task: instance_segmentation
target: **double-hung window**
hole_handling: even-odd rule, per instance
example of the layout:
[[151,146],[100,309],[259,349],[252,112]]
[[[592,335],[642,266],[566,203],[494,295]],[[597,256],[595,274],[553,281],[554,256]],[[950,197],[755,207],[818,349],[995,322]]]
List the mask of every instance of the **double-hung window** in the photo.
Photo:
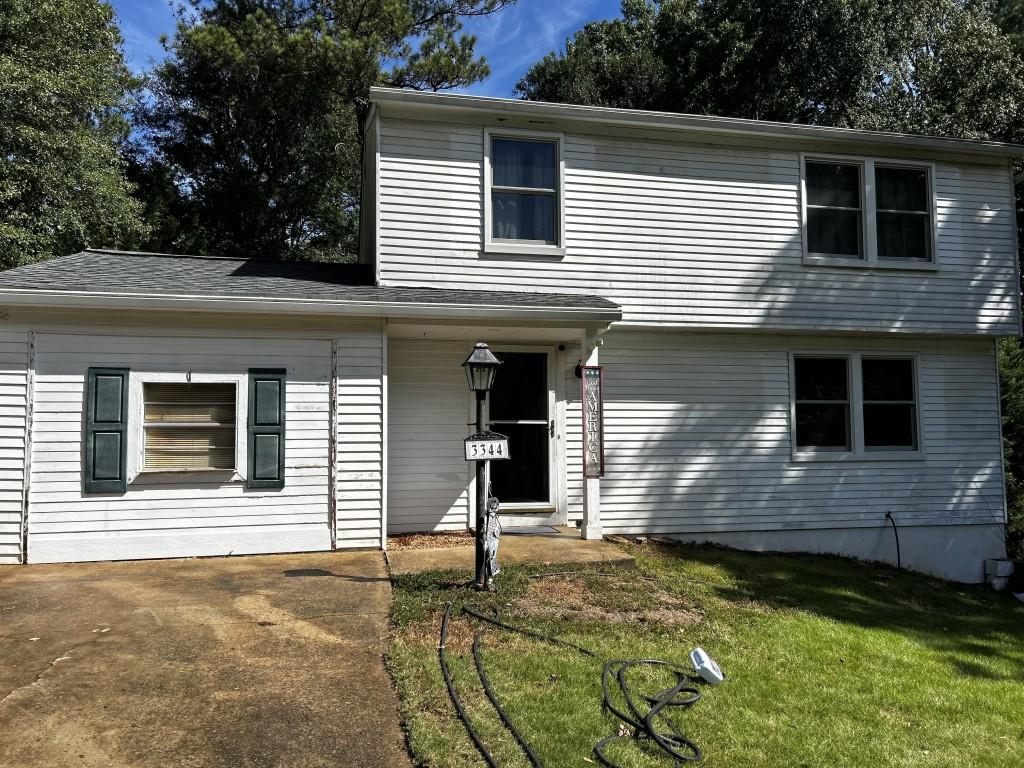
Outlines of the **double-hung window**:
[[168,383],[146,382],[143,387],[144,407],[143,429],[144,433],[144,469],[148,471],[230,470],[236,469],[236,385],[232,383]]
[[934,238],[931,166],[922,164],[894,163],[864,159],[805,157],[803,163],[804,237],[806,256],[810,263],[891,267],[926,268],[934,262]]
[[485,157],[486,193],[485,250],[502,252],[545,253],[560,253],[563,243],[560,140],[556,137],[546,138],[532,136],[493,134],[487,131],[485,138],[487,149]]
[[864,457],[916,455],[920,448],[916,362],[914,357],[852,353],[835,355],[817,354],[794,354],[792,367],[793,431],[794,455],[798,457],[821,456],[825,458],[839,454]]

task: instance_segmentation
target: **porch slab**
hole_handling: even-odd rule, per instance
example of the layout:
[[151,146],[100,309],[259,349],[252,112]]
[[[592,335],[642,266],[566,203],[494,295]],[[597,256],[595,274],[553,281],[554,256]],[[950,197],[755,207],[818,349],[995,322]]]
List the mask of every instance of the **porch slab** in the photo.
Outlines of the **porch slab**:
[[[524,563],[553,564],[601,564],[630,568],[635,566],[635,559],[612,542],[598,540],[594,541],[583,540],[576,529],[561,526],[546,532],[516,533],[508,531],[502,536],[498,553],[499,564],[504,565]],[[405,575],[437,570],[454,570],[472,573],[474,566],[474,546],[468,545],[433,549],[389,549],[386,554],[392,575]]]

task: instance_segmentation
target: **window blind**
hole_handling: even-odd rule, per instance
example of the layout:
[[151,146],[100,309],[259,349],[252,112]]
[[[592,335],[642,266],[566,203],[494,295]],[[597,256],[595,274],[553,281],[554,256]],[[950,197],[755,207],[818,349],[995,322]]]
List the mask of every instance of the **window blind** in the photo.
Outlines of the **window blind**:
[[230,470],[235,468],[236,410],[236,388],[234,384],[146,383],[144,390],[145,469],[161,471],[216,469]]

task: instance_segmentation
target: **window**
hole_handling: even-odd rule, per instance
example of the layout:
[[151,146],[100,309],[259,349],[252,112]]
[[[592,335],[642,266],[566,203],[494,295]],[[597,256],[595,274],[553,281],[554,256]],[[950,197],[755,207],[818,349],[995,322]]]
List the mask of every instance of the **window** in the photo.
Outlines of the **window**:
[[794,355],[792,371],[794,454],[808,456],[823,454],[826,459],[842,453],[847,458],[910,457],[920,451],[915,358],[852,353],[847,355]]
[[144,469],[149,471],[214,470],[235,470],[236,442],[236,384],[144,383]]
[[914,365],[913,359],[870,358],[865,356],[861,361],[865,450],[915,450],[917,446],[917,416]]
[[928,201],[929,184],[927,171],[920,168],[901,168],[876,165],[875,173],[877,249],[879,259],[904,259],[922,261],[931,261],[931,219]]
[[850,402],[848,360],[844,357],[797,357],[794,362],[796,429],[796,444],[799,450],[812,449],[836,451],[847,451],[851,450],[850,431]]
[[806,166],[807,222],[808,253],[834,256],[863,258],[862,232],[863,228],[861,197],[861,165],[855,164],[808,162]]
[[558,250],[561,245],[560,152],[558,139],[522,138],[515,136],[488,136],[488,200],[487,245],[497,250],[539,249],[545,251]]
[[923,268],[934,262],[931,174],[930,166],[915,164],[889,164],[869,159],[858,160],[819,158],[806,158],[803,164],[806,256],[811,264],[824,262],[836,265],[867,264],[873,266]]

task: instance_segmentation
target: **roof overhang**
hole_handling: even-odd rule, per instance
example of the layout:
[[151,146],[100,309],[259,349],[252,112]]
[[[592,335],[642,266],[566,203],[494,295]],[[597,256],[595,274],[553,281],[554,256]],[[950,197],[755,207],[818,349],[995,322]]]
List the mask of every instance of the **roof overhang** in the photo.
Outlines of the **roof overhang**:
[[530,306],[416,302],[400,302],[259,297],[177,295],[20,289],[0,289],[0,307],[49,308],[94,310],[149,310],[190,312],[267,313],[278,315],[302,315],[405,318],[449,320],[543,322],[578,327],[605,327],[621,318],[621,309],[606,307]]
[[452,120],[458,115],[472,119],[543,121],[582,124],[605,128],[612,126],[624,129],[651,129],[698,137],[727,136],[757,140],[784,140],[804,147],[845,145],[865,149],[874,148],[890,152],[897,151],[920,152],[993,160],[1024,157],[1024,145],[987,141],[872,131],[722,117],[553,103],[446,93],[434,93],[373,86],[370,92],[371,101],[379,105],[382,114],[416,112],[425,117],[432,114],[439,118],[446,113]]

